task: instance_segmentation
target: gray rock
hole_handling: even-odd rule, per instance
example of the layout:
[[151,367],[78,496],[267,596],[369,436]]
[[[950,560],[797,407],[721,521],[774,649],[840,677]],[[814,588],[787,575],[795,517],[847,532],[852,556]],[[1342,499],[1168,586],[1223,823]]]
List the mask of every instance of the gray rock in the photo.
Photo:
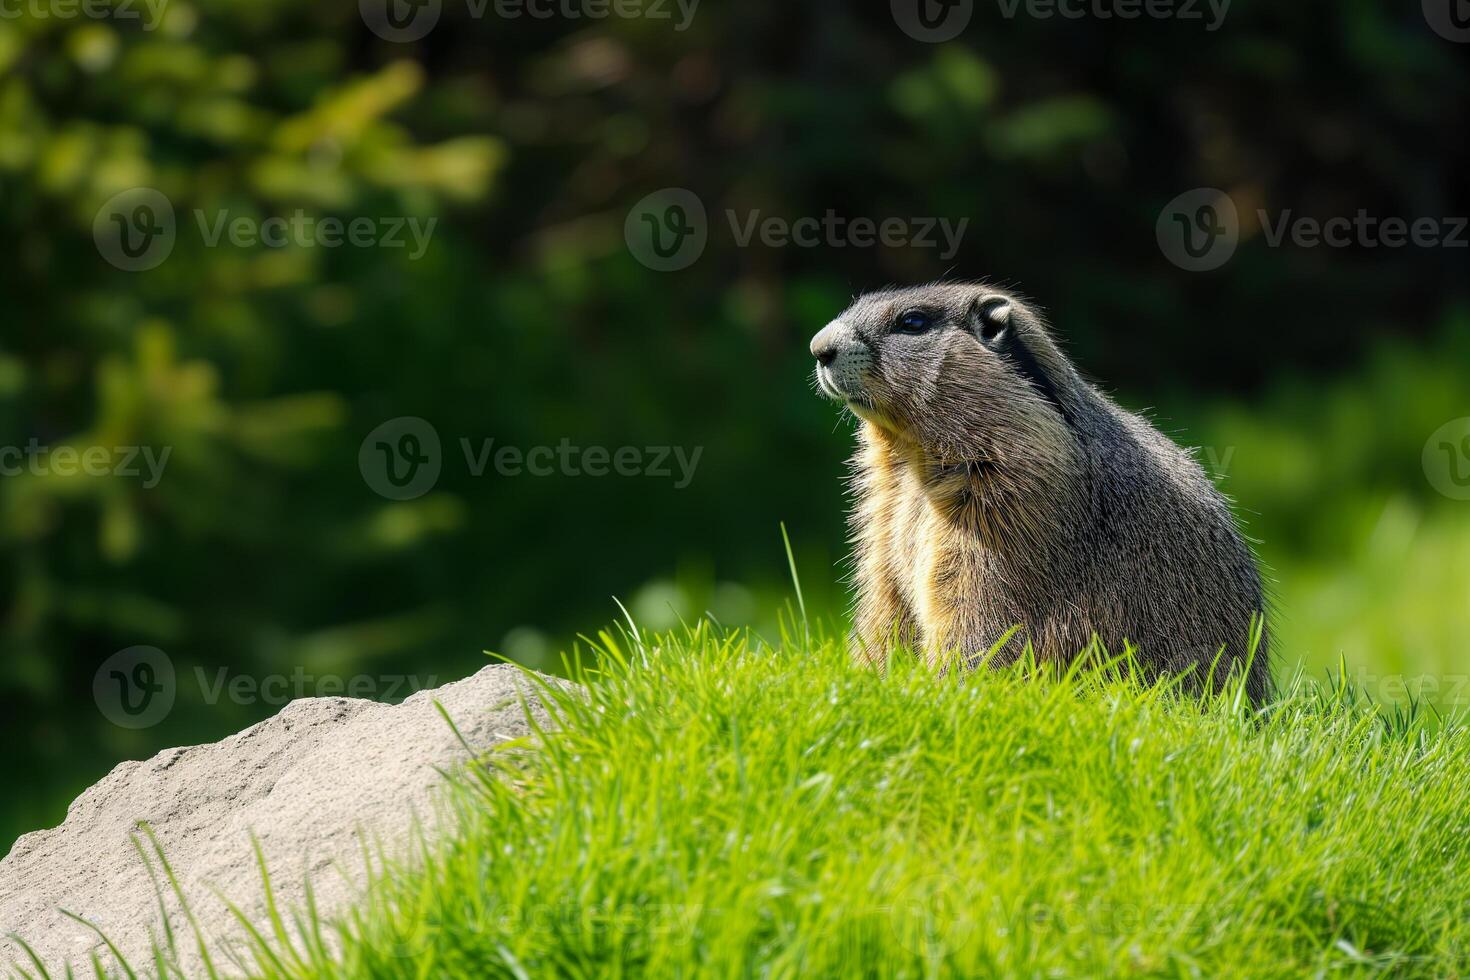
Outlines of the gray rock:
[[[432,839],[442,822],[443,771],[464,763],[470,754],[434,705],[440,703],[476,753],[529,734],[521,695],[543,724],[547,718],[529,682],[512,666],[492,666],[463,681],[416,694],[398,706],[341,698],[306,699],[291,703],[276,716],[216,744],[167,750],[144,762],[125,762],[75,800],[61,826],[22,837],[0,864],[0,970],[32,965],[10,933],[21,935],[54,975],[64,975],[67,961],[85,976],[94,950],[106,965],[115,965],[98,935],[58,911],[64,908],[96,924],[140,973],[151,973],[153,940],[162,937],[160,909],[148,868],[133,842],[140,821],[150,825],[208,941],[216,967],[234,974],[228,951],[242,952],[248,935],[223,899],[234,903],[269,936],[264,892],[251,837],[259,841],[282,912],[303,905],[308,878],[320,913],[330,918],[358,898],[368,875],[362,844],[366,838],[373,853],[411,859],[419,828]],[[164,896],[179,943],[179,969],[187,976],[204,975],[192,934],[175,896]]]

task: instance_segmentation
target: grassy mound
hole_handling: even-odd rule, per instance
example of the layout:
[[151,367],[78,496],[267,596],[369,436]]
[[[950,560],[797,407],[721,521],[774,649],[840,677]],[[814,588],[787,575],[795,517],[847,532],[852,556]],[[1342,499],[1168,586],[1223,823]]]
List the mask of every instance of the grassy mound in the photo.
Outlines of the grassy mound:
[[562,728],[537,751],[498,753],[460,793],[462,835],[430,856],[424,869],[389,876],[348,926],[341,959],[266,963],[267,974],[299,976],[863,976],[1058,975],[1280,976],[1299,972],[1455,976],[1470,966],[1470,735],[1459,725],[1429,726],[1400,714],[1389,718],[1346,691],[1296,683],[1271,710],[1254,715],[1236,691],[1198,702],[1138,682],[1115,668],[1046,677],[1025,668],[944,677],[900,663],[886,677],[852,667],[837,641],[789,639],[777,648],[703,627],[652,641],[601,635],[605,666],[584,698],[556,698]]

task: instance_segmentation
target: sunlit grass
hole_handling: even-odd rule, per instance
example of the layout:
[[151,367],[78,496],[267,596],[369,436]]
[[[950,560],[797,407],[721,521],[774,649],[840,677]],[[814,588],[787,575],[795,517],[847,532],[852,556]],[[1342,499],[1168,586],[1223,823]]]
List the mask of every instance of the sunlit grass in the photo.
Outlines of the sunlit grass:
[[1302,973],[1456,976],[1470,966],[1470,815],[1463,789],[1470,753],[1468,731],[1382,714],[1350,690],[1295,683],[1275,707],[1256,715],[1230,690],[1199,703],[1103,670],[1059,678],[1021,669],[942,677],[900,660],[887,677],[852,667],[839,642],[790,640],[775,647],[703,627],[640,644],[603,634],[608,667],[581,695],[551,694],[562,726],[539,750],[493,756],[461,785],[459,834],[420,869],[390,875],[348,922],[343,956],[266,963],[265,976],[839,976],[1112,975],[1277,976]]

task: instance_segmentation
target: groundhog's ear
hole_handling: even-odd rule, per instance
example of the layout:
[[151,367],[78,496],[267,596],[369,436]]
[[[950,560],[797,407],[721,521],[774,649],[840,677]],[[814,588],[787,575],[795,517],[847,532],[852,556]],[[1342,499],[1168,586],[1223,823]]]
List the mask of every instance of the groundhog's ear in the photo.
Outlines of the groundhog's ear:
[[1027,382],[1071,424],[1073,418],[1062,401],[1054,383],[1013,325],[1014,312],[1012,302],[1004,296],[987,296],[976,300],[971,309],[970,324],[973,333],[984,345]]
[[969,317],[971,331],[985,344],[993,344],[1005,336],[1011,324],[1012,304],[1008,298],[1001,296],[980,297],[972,304]]

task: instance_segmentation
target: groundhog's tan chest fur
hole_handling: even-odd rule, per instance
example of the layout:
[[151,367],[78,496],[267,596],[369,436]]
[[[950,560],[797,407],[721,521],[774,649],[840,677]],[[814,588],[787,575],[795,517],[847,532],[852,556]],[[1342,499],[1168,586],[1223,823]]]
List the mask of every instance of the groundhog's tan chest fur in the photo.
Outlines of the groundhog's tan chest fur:
[[[1013,626],[1026,626],[1026,612],[1010,593],[1001,564],[971,527],[955,520],[953,511],[933,499],[919,475],[924,465],[909,450],[895,443],[874,426],[864,430],[856,467],[860,489],[853,522],[857,580],[861,585],[855,610],[859,637],[883,637],[921,651],[933,664],[959,651],[966,636],[985,634],[998,638]],[[1047,622],[1032,624],[1033,642],[1057,631]]]

